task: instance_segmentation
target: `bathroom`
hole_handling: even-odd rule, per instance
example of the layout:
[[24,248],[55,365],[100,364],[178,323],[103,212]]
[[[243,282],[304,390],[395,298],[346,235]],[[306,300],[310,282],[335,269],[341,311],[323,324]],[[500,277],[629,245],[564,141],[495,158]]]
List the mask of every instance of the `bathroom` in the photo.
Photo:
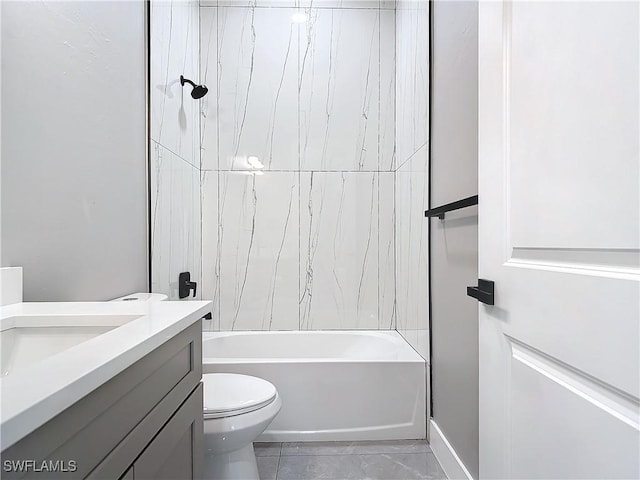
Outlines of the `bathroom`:
[[[2,62],[1,266],[2,320],[2,475],[8,478],[252,478],[289,480],[323,478],[639,478],[640,420],[640,207],[638,125],[639,4],[597,2],[547,3],[396,0],[153,0],[117,2],[1,2],[0,6]],[[48,335],[24,356],[50,356],[9,373],[17,330],[20,317],[47,322]],[[55,327],[98,334],[54,356],[51,316],[68,322]],[[14,461],[39,461],[59,460],[67,471],[17,471]],[[34,389],[24,372],[70,382],[57,391],[50,380]],[[79,418],[88,423],[57,445],[52,437]],[[70,353],[86,360],[91,373],[70,374]],[[230,431],[247,433],[230,451]]]

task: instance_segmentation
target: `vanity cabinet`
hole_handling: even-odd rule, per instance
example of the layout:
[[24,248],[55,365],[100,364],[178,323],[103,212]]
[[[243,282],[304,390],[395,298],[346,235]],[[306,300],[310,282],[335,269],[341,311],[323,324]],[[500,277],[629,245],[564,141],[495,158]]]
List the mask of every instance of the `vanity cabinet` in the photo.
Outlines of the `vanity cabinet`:
[[[201,478],[203,457],[202,383],[202,358],[201,321],[198,321],[153,350],[107,382],[1,453],[2,461],[2,478],[73,479],[85,478],[98,479],[178,479]],[[13,468],[22,465],[27,468]]]
[[175,479],[201,478],[199,467],[193,460],[203,453],[197,451],[198,447],[198,438],[201,433],[203,413],[202,404],[203,387],[201,383],[180,408],[161,430],[133,464],[133,479],[140,480]]

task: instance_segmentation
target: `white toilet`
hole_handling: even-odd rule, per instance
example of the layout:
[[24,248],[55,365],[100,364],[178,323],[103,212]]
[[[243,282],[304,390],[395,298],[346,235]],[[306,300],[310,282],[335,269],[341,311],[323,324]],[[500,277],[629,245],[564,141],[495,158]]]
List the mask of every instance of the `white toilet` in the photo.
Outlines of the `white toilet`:
[[281,400],[274,385],[263,379],[245,375],[220,373],[203,374],[204,394],[204,441],[205,447],[204,478],[219,480],[228,479],[259,480],[256,460],[253,448],[253,442],[270,424],[281,408]]
[[110,301],[116,302],[123,301],[146,302],[164,301],[168,299],[168,296],[164,294],[154,293],[133,293],[131,294],[116,298]]
[[[208,480],[259,480],[259,476],[252,442],[268,427],[279,411],[282,403],[274,385],[267,381],[259,378],[240,374],[213,373],[203,375],[202,381],[204,386],[203,404],[205,457],[204,462],[204,478]],[[111,301],[126,301],[149,302],[168,300],[166,295],[154,293],[136,293],[117,298]]]

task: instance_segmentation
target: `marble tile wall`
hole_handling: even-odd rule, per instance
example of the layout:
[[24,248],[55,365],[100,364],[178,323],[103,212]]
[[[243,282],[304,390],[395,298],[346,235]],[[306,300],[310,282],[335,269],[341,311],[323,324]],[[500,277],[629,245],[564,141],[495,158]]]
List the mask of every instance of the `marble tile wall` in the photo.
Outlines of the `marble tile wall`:
[[181,87],[179,79],[181,74],[197,83],[199,72],[199,7],[197,1],[176,1],[152,0],[150,7],[150,28],[151,42],[150,55],[151,93],[150,97],[151,123],[151,156],[150,173],[151,207],[151,291],[166,294],[173,300],[178,299],[178,274],[183,271],[191,271],[191,278],[201,286],[201,245],[199,101],[192,99],[189,86]]
[[190,271],[192,279],[200,284],[201,255],[200,246],[200,173],[198,169],[158,143],[151,141],[151,168],[150,175],[151,197],[151,212],[152,292],[167,294],[171,300],[178,300],[177,282],[179,274],[184,271]]
[[428,143],[429,21],[428,2],[419,0],[398,0],[396,14],[396,164],[395,178],[396,238],[396,301],[397,331],[429,362],[428,255],[428,233],[429,223],[424,218],[423,213],[428,207],[429,187]]
[[302,329],[330,329],[345,328],[384,329],[394,328],[392,302],[394,294],[393,281],[389,281],[388,270],[380,269],[380,259],[388,261],[387,253],[393,240],[393,211],[383,205],[393,204],[392,173],[380,172],[361,173],[355,172],[342,172],[338,174],[331,172],[305,172],[301,176],[300,307],[300,325]]
[[424,212],[428,207],[428,151],[426,145],[421,148],[397,170],[395,175],[396,185],[396,290],[397,330],[425,359],[429,359],[429,312],[428,301],[429,295],[428,272],[428,234],[429,222],[424,217]]
[[296,6],[296,0],[269,1],[210,0],[201,3],[201,78],[211,91],[201,104],[202,232],[203,297],[216,303],[212,330],[381,329],[395,329],[395,238],[394,234],[395,106],[395,9],[392,1],[315,0]]

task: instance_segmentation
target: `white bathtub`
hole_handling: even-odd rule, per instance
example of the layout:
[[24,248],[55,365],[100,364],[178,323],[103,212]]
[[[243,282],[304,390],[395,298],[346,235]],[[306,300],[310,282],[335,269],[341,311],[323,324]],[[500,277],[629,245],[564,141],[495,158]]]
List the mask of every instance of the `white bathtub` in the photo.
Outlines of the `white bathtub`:
[[425,437],[426,421],[426,386],[425,361],[394,331],[324,331],[296,332],[203,332],[203,373],[225,372],[247,374],[267,379],[277,387],[283,402],[282,410],[258,441],[373,440],[418,439]]

